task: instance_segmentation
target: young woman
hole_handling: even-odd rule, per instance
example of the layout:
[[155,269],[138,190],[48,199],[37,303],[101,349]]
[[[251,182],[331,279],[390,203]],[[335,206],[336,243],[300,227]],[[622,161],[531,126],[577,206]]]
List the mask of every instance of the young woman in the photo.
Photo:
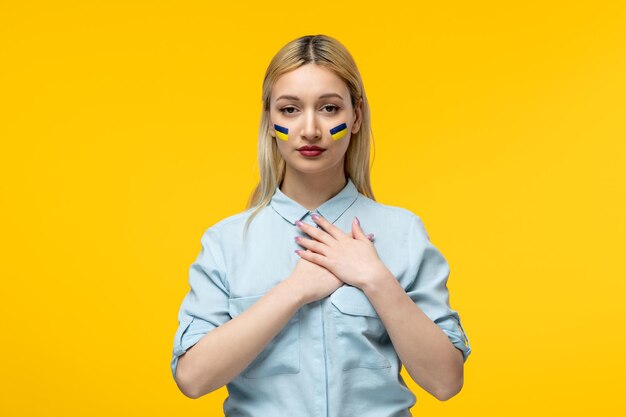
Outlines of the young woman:
[[259,137],[260,181],[246,210],[222,220],[207,229],[201,238],[202,250],[188,272],[190,288],[180,307],[171,370],[179,389],[189,398],[198,398],[226,385],[229,393],[223,407],[226,416],[274,417],[278,416],[387,417],[409,416],[416,399],[399,374],[403,364],[415,382],[441,401],[458,394],[463,384],[463,366],[471,350],[457,312],[450,308],[446,283],[450,271],[447,261],[430,241],[421,218],[409,210],[376,202],[370,187],[369,168],[370,115],[362,80],[351,54],[335,39],[322,35],[300,37],[284,46],[272,60],[263,81],[263,107]]

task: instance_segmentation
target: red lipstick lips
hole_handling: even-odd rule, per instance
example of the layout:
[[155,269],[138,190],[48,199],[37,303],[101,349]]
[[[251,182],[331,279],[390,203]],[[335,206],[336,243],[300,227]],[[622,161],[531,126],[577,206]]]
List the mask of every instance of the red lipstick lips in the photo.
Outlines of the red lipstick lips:
[[325,150],[326,149],[316,146],[310,146],[306,145],[308,146],[303,146],[297,149],[301,154],[302,155],[306,157],[314,157],[322,154]]
[[300,151],[301,150],[317,150],[322,151],[326,149],[316,146],[312,145],[314,146],[303,146],[297,149]]

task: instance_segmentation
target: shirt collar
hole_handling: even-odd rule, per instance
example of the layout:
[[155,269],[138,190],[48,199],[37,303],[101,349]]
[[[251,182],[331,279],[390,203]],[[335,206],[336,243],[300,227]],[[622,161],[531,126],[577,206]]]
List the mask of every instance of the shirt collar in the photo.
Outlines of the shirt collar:
[[[319,206],[315,211],[333,224],[354,202],[357,198],[359,193],[356,187],[349,177],[347,183],[340,192]],[[300,220],[308,214],[309,210],[287,196],[281,191],[279,186],[277,186],[270,203],[273,209],[286,220],[295,225],[296,220]]]

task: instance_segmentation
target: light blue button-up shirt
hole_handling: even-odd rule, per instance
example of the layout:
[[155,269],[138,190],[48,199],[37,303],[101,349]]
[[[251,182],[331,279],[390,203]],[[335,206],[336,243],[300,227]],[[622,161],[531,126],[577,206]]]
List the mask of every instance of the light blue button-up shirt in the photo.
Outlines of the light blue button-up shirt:
[[[179,325],[175,335],[171,369],[174,376],[179,357],[206,334],[250,307],[272,288],[289,276],[299,259],[294,249],[304,249],[293,240],[296,235],[311,238],[295,226],[297,220],[317,226],[310,216],[315,211],[348,234],[351,229],[351,222],[357,215],[365,233],[374,233],[374,244],[381,260],[397,279],[409,296],[448,337],[451,343],[462,352],[465,361],[472,350],[457,312],[450,308],[447,281],[450,270],[447,261],[431,242],[421,219],[409,210],[381,204],[359,193],[349,178],[343,189],[312,212],[287,196],[277,187],[270,204],[262,209],[252,221],[245,242],[242,235],[245,222],[252,212],[252,208],[224,219],[208,228],[201,238],[202,250],[189,270],[190,290],[183,299],[178,315]],[[227,384],[228,396],[223,406],[226,417],[276,417],[280,416],[313,417],[390,417],[411,416],[410,410],[417,398],[407,387],[400,373],[402,365],[382,321],[363,291],[356,287],[343,285],[329,296],[301,307],[278,334],[240,374]]]

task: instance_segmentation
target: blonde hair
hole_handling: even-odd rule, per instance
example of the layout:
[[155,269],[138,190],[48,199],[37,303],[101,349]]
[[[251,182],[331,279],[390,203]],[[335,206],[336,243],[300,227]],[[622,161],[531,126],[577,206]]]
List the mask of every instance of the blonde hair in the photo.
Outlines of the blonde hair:
[[361,125],[358,132],[351,137],[344,164],[344,170],[346,177],[351,179],[360,193],[375,201],[370,182],[370,136],[373,143],[373,134],[371,130],[370,111],[362,80],[354,59],[349,52],[338,40],[325,35],[306,35],[291,41],[278,51],[271,61],[264,76],[262,88],[262,99],[263,105],[258,136],[258,157],[260,176],[260,181],[252,193],[247,204],[247,209],[255,208],[245,224],[244,235],[252,220],[262,208],[269,204],[277,186],[281,183],[284,177],[286,164],[279,151],[275,140],[270,134],[270,99],[272,88],[279,77],[288,72],[310,63],[323,66],[331,70],[345,81],[350,93],[352,106],[355,111],[361,99],[363,103]]

